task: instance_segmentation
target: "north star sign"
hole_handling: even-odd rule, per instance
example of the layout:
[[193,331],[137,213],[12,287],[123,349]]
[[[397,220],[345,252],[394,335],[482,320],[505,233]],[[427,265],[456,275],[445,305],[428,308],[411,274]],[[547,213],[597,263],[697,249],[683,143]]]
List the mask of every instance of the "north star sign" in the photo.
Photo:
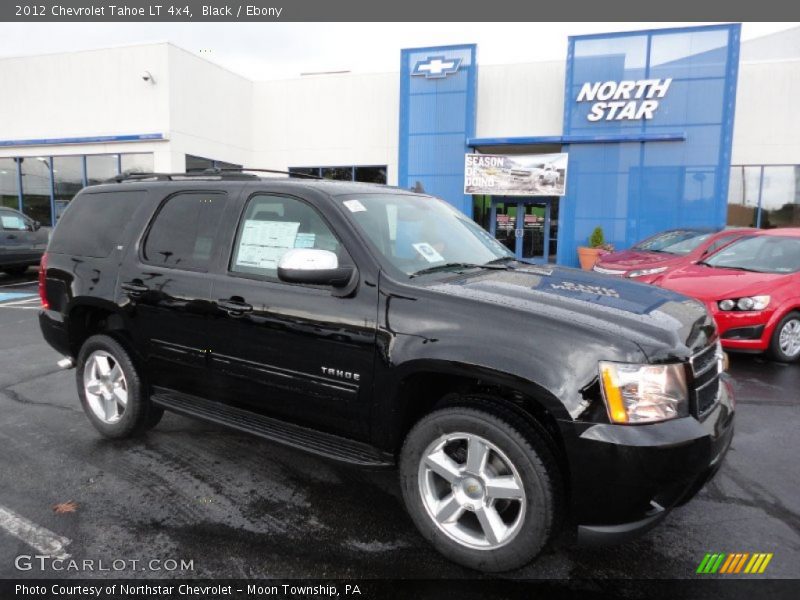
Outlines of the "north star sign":
[[588,83],[584,83],[577,97],[576,102],[594,102],[587,116],[587,120],[592,121],[648,120],[652,119],[659,105],[659,100],[665,96],[671,84],[672,78],[666,79],[655,79],[612,81]]
[[423,76],[427,78],[444,78],[458,71],[461,63],[461,58],[454,58],[448,59],[443,56],[433,56],[417,62],[411,72],[411,76]]

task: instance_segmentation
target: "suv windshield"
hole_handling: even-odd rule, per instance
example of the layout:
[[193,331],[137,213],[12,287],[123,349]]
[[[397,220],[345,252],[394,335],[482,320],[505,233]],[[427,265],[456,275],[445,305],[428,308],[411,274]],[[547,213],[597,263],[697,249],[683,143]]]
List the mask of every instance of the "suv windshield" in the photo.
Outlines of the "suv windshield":
[[664,252],[674,254],[687,254],[708,238],[711,233],[706,231],[690,230],[671,230],[653,236],[635,245],[632,249],[656,252]]
[[355,222],[376,248],[390,264],[407,275],[412,275],[419,272],[435,272],[431,267],[460,266],[483,266],[499,259],[515,257],[509,250],[473,221],[446,203],[433,197],[397,194],[375,194],[346,197],[342,199],[343,205],[350,211]]
[[713,267],[780,274],[797,272],[800,268],[800,238],[764,236],[756,236],[738,240],[712,256],[702,263]]

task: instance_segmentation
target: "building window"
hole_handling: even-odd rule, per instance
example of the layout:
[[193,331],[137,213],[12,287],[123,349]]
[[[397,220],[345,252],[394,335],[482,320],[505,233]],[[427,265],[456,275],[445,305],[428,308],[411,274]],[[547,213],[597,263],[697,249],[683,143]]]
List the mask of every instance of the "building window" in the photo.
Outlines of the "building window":
[[727,222],[729,226],[756,227],[766,229],[781,227],[800,227],[800,165],[741,165],[731,167],[731,175],[728,200],[728,215]]
[[0,158],[0,206],[16,209],[19,208],[18,178],[16,159],[10,158]]
[[387,170],[386,166],[355,166],[355,181],[371,183],[386,184],[387,180]]
[[130,154],[121,154],[121,173],[125,174],[138,173],[150,173],[154,172],[154,157],[152,153],[134,153]]
[[[152,153],[129,153],[124,154],[23,157],[0,158],[0,202],[2,206],[16,209],[20,207],[20,195],[23,213],[45,225],[54,225],[70,201],[84,186],[103,183],[123,172],[153,172],[154,157]],[[21,191],[19,185],[21,179]]]
[[83,157],[79,156],[53,157],[54,196],[55,220],[57,221],[71,200],[84,187]]
[[91,155],[86,157],[86,177],[88,185],[97,185],[105,182],[119,174],[119,155],[115,154],[107,155]]
[[347,181],[354,181],[383,184],[387,182],[387,166],[357,166],[311,167],[290,167],[289,172],[295,176],[313,176],[328,179]]
[[53,224],[51,216],[51,159],[47,157],[26,157],[20,159],[22,175],[22,212],[32,219],[46,225]]
[[242,169],[242,165],[187,154],[185,156],[186,168],[186,172],[201,171],[214,168],[225,169]]

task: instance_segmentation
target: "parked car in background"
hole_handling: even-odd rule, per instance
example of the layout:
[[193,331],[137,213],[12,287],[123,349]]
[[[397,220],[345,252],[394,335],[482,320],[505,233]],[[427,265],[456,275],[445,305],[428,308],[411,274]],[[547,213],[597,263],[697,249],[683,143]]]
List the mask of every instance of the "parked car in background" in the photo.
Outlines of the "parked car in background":
[[646,239],[627,250],[602,255],[593,269],[598,273],[634,278],[643,283],[652,283],[671,271],[696,262],[712,254],[733,241],[749,233],[757,230],[748,228],[719,230],[694,228],[668,230]]
[[0,208],[0,271],[13,275],[18,275],[26,271],[29,266],[38,265],[48,243],[49,230],[42,229],[40,223],[31,219],[20,212],[9,208]]
[[766,352],[777,361],[790,362],[800,359],[800,227],[758,232],[733,242],[713,255],[699,262],[674,271],[659,279],[657,285],[694,297],[704,302],[716,320],[723,347],[732,350],[755,352]]

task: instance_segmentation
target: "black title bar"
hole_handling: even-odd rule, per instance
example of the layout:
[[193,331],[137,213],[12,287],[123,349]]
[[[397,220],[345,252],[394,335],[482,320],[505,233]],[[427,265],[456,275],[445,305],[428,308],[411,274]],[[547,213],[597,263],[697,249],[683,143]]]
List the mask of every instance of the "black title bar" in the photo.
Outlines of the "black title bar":
[[336,22],[359,21],[419,22],[536,21],[679,21],[790,21],[800,17],[797,3],[784,0],[733,0],[718,4],[711,0],[672,0],[661,2],[643,2],[639,0],[615,0],[611,2],[598,2],[594,0],[572,0],[565,2],[506,0],[382,0],[222,0],[178,0],[171,2],[160,0],[35,0],[28,2],[17,0],[3,0],[0,4],[0,21],[19,22],[199,22],[225,21],[229,22],[326,21]]

